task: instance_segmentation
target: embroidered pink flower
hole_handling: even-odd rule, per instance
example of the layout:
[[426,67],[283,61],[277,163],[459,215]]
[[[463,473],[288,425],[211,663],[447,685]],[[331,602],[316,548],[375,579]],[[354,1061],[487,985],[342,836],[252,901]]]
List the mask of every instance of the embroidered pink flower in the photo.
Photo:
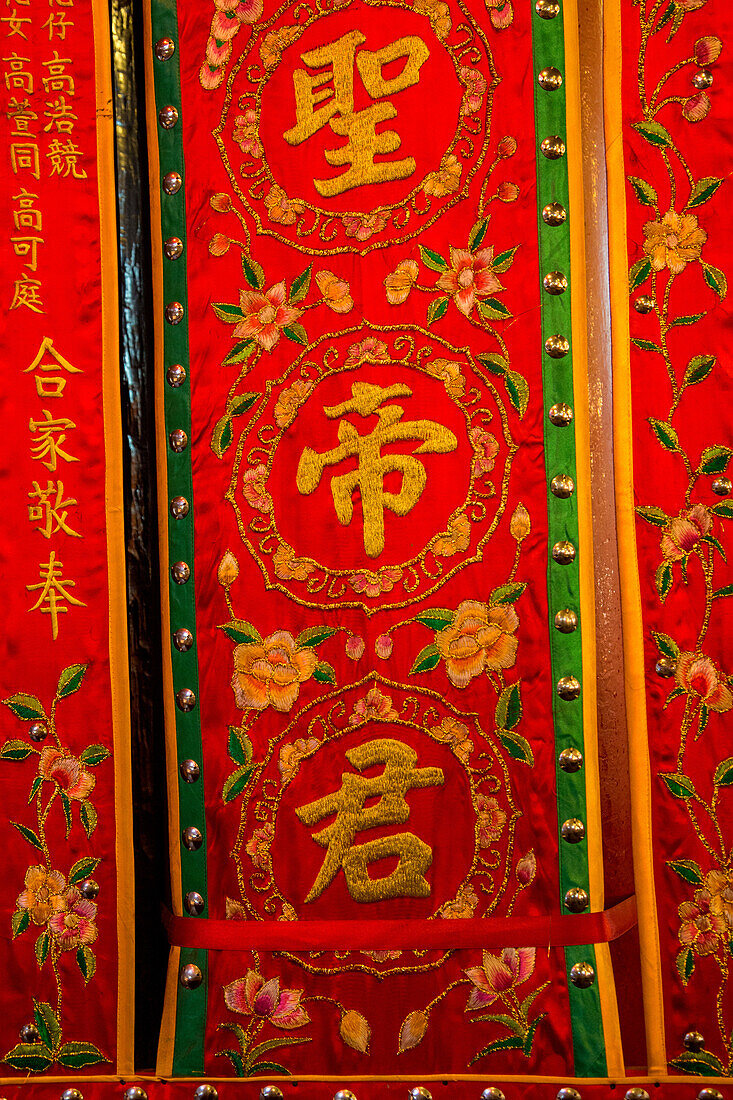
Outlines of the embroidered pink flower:
[[689,555],[699,543],[702,537],[709,534],[712,526],[712,518],[709,510],[701,504],[696,504],[669,521],[660,542],[660,549],[666,561],[672,562],[681,560]]
[[357,661],[363,656],[365,649],[364,639],[359,635],[352,635],[347,636],[345,647],[346,654],[352,661]]
[[255,867],[260,870],[266,869],[270,862],[270,847],[274,839],[274,827],[270,822],[255,830],[245,846],[245,851],[250,857]]
[[298,217],[304,213],[305,209],[304,203],[296,199],[290,199],[282,188],[277,185],[273,185],[265,197],[264,203],[271,221],[285,225],[293,225]]
[[485,4],[489,12],[491,22],[494,29],[499,30],[508,28],[514,22],[514,15],[513,6],[511,0],[485,0]]
[[726,921],[721,914],[713,912],[711,908],[711,895],[707,888],[695,891],[694,901],[685,901],[678,908],[678,914],[682,922],[678,935],[681,945],[691,947],[695,955],[702,956],[714,953],[720,945],[721,937],[726,931]]
[[16,907],[21,910],[26,910],[34,924],[44,926],[54,914],[66,908],[65,892],[67,884],[62,873],[55,870],[48,871],[44,866],[35,865],[28,868],[25,875],[25,888],[16,900]]
[[389,634],[384,633],[379,635],[375,641],[375,652],[378,657],[384,660],[388,659],[391,655],[393,648],[393,640]]
[[472,428],[469,433],[469,438],[474,450],[472,469],[475,476],[479,477],[492,471],[495,464],[495,460],[499,450],[499,445],[494,435],[477,426]]
[[479,601],[467,600],[460,603],[453,621],[436,635],[436,645],[445,662],[448,678],[455,687],[464,688],[484,670],[490,671],[512,667],[515,663],[518,643],[514,635],[519,624],[516,612],[511,604],[499,605],[488,605]]
[[305,581],[316,568],[314,564],[303,558],[296,558],[293,549],[285,543],[280,543],[273,556],[273,564],[276,577],[281,580],[288,580]]
[[385,227],[389,220],[389,211],[376,210],[367,214],[341,215],[346,237],[353,237],[359,241],[365,241],[375,234],[380,233]]
[[93,943],[97,939],[98,931],[95,921],[98,906],[93,902],[82,897],[80,891],[71,886],[65,893],[65,910],[53,914],[47,925],[61,951],[70,950]]
[[475,801],[477,822],[478,842],[481,847],[488,847],[491,843],[500,839],[507,820],[506,813],[500,808],[496,799],[488,797],[482,794],[477,794]]
[[285,1030],[290,1030],[301,1027],[310,1022],[310,1017],[300,1003],[304,990],[281,990],[279,978],[273,978],[267,981],[256,971],[248,970],[247,975],[224,986],[224,997],[226,1005],[231,1011],[268,1020],[275,1027]]
[[382,341],[372,337],[368,337],[360,342],[350,345],[345,363],[346,367],[358,366],[365,362],[380,362],[389,360],[387,345]]
[[462,114],[473,114],[480,108],[483,102],[486,90],[486,81],[484,77],[479,71],[467,66],[461,66],[459,70],[459,77],[466,88],[461,108]]
[[244,114],[235,117],[233,129],[233,140],[239,145],[243,152],[256,159],[262,158],[263,148],[259,140],[257,125],[257,116],[255,110],[247,109]]
[[313,388],[314,382],[298,378],[291,386],[281,392],[274,407],[274,415],[276,424],[281,428],[287,427],[295,418],[297,411]]
[[39,773],[44,779],[54,782],[59,789],[71,800],[85,800],[94,788],[96,781],[95,777],[84,769],[79,759],[67,754],[64,750],[49,746],[42,750],[39,763]]
[[533,849],[531,849],[519,860],[516,866],[516,877],[521,887],[525,887],[531,884],[536,875],[537,866],[536,857]]
[[243,494],[250,506],[264,513],[271,512],[273,505],[272,499],[266,488],[269,473],[264,463],[246,471],[243,478],[242,489]]
[[392,701],[391,697],[381,692],[375,685],[368,692],[366,696],[356,702],[354,709],[349,719],[349,725],[356,725],[364,721],[392,721],[398,718],[398,713],[392,706]]
[[733,705],[733,695],[726,678],[710,658],[700,653],[683,652],[679,656],[676,663],[675,678],[677,685],[691,697],[697,697],[708,709],[721,713],[728,711]]
[[231,682],[237,706],[243,709],[265,710],[269,705],[279,712],[288,712],[297,700],[301,684],[312,677],[317,663],[317,655],[312,647],[299,648],[288,631],[276,631],[260,643],[239,644],[235,649],[233,656],[235,669]]
[[371,598],[376,598],[384,593],[392,591],[395,585],[400,579],[402,575],[402,570],[396,567],[387,567],[382,569],[377,573],[366,571],[355,574],[349,578],[349,582],[356,592]]
[[217,232],[212,237],[209,243],[209,251],[211,255],[218,256],[224,255],[229,250],[230,244],[230,239],[221,233]]
[[686,120],[694,123],[703,120],[707,115],[711,108],[711,102],[706,92],[701,91],[685,100],[682,106],[682,114]]
[[279,753],[278,765],[282,779],[283,785],[289,782],[297,773],[301,761],[316,751],[321,744],[315,737],[306,739],[300,738],[293,743],[287,743],[282,746]]
[[466,969],[464,972],[476,988],[471,991],[466,1007],[467,1011],[483,1008],[502,998],[531,977],[535,968],[535,948],[504,948],[500,956],[491,955],[488,951],[483,951],[483,965]]
[[714,36],[703,36],[695,42],[694,51],[695,64],[703,68],[717,61],[723,48],[723,42],[718,38]]
[[236,339],[244,339],[251,338],[266,351],[271,351],[278,342],[283,328],[293,323],[302,315],[302,311],[286,304],[286,283],[282,281],[269,288],[264,294],[260,291],[246,290],[240,291],[240,305],[243,312],[243,320],[236,325],[232,336]]
[[643,250],[650,260],[653,271],[660,271],[667,267],[673,275],[681,274],[687,263],[700,259],[702,247],[707,239],[707,232],[699,227],[697,217],[693,214],[678,214],[672,208],[658,221],[644,223],[643,230],[645,238]]
[[450,267],[439,276],[436,287],[452,295],[457,308],[468,317],[478,298],[494,294],[504,289],[492,269],[494,251],[493,247],[484,248],[474,253],[465,249],[459,249],[450,247]]

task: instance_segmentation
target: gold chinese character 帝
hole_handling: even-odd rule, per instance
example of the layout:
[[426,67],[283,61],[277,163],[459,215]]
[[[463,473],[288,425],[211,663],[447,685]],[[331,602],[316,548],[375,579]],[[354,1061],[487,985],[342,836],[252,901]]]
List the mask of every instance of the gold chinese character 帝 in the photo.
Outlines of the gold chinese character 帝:
[[4,76],[6,87],[10,90],[14,89],[32,94],[34,90],[34,79],[32,73],[24,69],[25,64],[30,65],[30,58],[22,57],[14,52],[10,56],[2,59],[9,67]]
[[41,487],[37,481],[33,481],[33,489],[28,494],[29,498],[38,502],[28,506],[29,521],[37,525],[34,529],[38,531],[47,539],[53,534],[62,532],[73,537],[82,537],[79,533],[71,528],[67,522],[68,508],[77,505],[78,501],[74,498],[63,499],[64,491],[63,481],[53,482],[49,480],[45,488]]
[[49,36],[49,40],[53,39],[54,35],[62,40],[65,40],[67,28],[74,26],[74,22],[67,19],[66,14],[63,12],[56,14],[51,13],[45,23],[42,25],[44,29],[48,28]]
[[[375,156],[394,152],[401,147],[401,139],[395,131],[375,132],[378,123],[397,117],[397,110],[391,102],[376,103],[360,111],[354,112],[354,66],[358,70],[367,93],[375,101],[398,93],[419,82],[420,69],[429,55],[428,47],[419,36],[406,36],[377,51],[357,50],[367,39],[360,31],[354,30],[335,41],[302,54],[301,59],[309,69],[326,69],[314,74],[298,68],[293,72],[296,124],[284,133],[284,138],[290,145],[300,145],[328,123],[334,133],[348,139],[345,147],[324,151],[326,162],[334,166],[350,165],[347,171],[330,180],[314,180],[315,189],[325,197],[333,197],[356,187],[407,178],[415,172],[417,162],[412,157],[391,161],[374,161]],[[402,57],[406,61],[398,74],[385,79],[382,69]]]
[[37,601],[28,611],[38,610],[43,614],[49,614],[51,618],[52,637],[55,641],[58,636],[58,614],[69,612],[66,603],[76,606],[86,606],[86,604],[71,594],[67,589],[75,587],[75,581],[62,579],[63,562],[56,560],[55,551],[51,551],[48,562],[39,564],[40,575],[41,579],[39,583],[25,586],[28,591],[41,590]]
[[31,24],[31,17],[20,15],[14,6],[11,16],[0,17],[0,22],[4,22],[8,24],[7,33],[7,37],[19,36],[27,40],[27,36],[22,25],[25,23]]
[[[32,362],[22,373],[37,371],[47,372],[63,370],[69,373],[84,373],[81,369],[74,366],[60,354],[54,346],[52,338],[44,337]],[[35,378],[36,389],[39,397],[61,397],[68,381],[61,375],[46,376],[36,373]],[[47,354],[51,357],[51,361],[43,361]]]
[[39,433],[37,438],[32,440],[31,451],[34,459],[40,461],[50,470],[56,472],[58,458],[62,458],[68,462],[75,462],[80,460],[62,449],[62,445],[66,439],[66,432],[76,427],[75,423],[67,418],[61,418],[54,420],[49,410],[42,410],[45,420],[29,419],[29,431]]
[[71,105],[67,103],[65,98],[62,94],[58,99],[45,102],[48,109],[43,112],[49,120],[48,124],[44,127],[44,132],[50,132],[55,126],[56,132],[71,133],[74,127],[74,120],[78,120],[78,115],[72,111]]
[[50,143],[46,156],[50,159],[51,167],[50,175],[57,174],[65,178],[71,175],[75,178],[82,179],[88,178],[85,170],[79,168],[77,163],[82,154],[77,145],[71,141],[63,142],[54,138]]
[[[302,823],[309,826],[334,813],[337,817],[330,825],[312,836],[315,842],[328,850],[315,881],[305,901],[314,900],[330,885],[339,869],[343,869],[350,895],[356,902],[369,902],[397,897],[426,897],[430,895],[430,886],[424,875],[432,861],[432,850],[412,832],[404,832],[354,845],[356,833],[379,826],[404,824],[410,816],[410,808],[404,796],[410,789],[444,785],[444,772],[438,767],[416,768],[417,753],[407,745],[392,739],[378,739],[358,746],[345,752],[346,759],[359,772],[378,764],[385,764],[382,774],[370,777],[344,772],[340,790],[299,808],[295,812]],[[374,880],[368,875],[368,865],[387,856],[399,856],[399,864],[389,875]],[[373,805],[365,806],[366,800],[380,797]]]
[[40,174],[38,144],[31,142],[12,142],[10,148],[11,168],[16,175],[22,171],[27,171],[38,181]]
[[[457,440],[452,431],[437,422],[424,419],[400,423],[405,409],[397,405],[379,407],[390,398],[412,396],[412,390],[407,385],[397,384],[384,388],[371,383],[352,383],[352,399],[332,407],[324,407],[324,414],[332,420],[353,412],[364,418],[376,413],[380,422],[368,436],[360,436],[350,421],[342,420],[338,428],[339,446],[320,455],[307,446],[301,455],[296,476],[296,487],[301,494],[308,495],[316,489],[325,468],[336,464],[351,456],[358,456],[358,469],[331,479],[331,489],[336,515],[342,526],[348,526],[353,518],[353,492],[358,486],[361,498],[365,551],[369,557],[377,557],[384,549],[384,509],[388,509],[398,516],[407,515],[420,499],[427,480],[426,468],[414,455],[426,453],[446,453],[457,449]],[[407,440],[424,440],[412,455],[380,453],[384,445]],[[391,470],[402,474],[402,484],[398,494],[384,490],[384,478]]]
[[13,196],[13,202],[18,203],[18,209],[13,211],[13,217],[16,229],[34,229],[40,232],[42,228],[42,212],[33,205],[38,199],[38,195],[30,192],[21,186],[19,194]]
[[55,50],[51,60],[42,62],[48,73],[42,80],[46,93],[55,92],[66,92],[71,95],[75,95],[75,87],[74,78],[66,72],[66,66],[73,64],[70,58],[63,59],[59,57],[58,51]]
[[14,281],[14,293],[10,309],[25,307],[36,313],[45,313],[40,295],[41,281],[24,274]]

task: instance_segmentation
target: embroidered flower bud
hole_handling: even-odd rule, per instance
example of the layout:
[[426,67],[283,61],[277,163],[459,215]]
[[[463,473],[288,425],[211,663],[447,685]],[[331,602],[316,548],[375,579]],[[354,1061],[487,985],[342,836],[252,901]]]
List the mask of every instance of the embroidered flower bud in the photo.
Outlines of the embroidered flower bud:
[[349,635],[346,642],[346,654],[352,661],[358,661],[362,656],[365,650],[365,646],[364,639],[358,635]]
[[210,197],[210,206],[216,211],[222,213],[228,211],[231,207],[231,201],[229,196],[224,193],[216,193]]
[[714,36],[706,36],[696,40],[694,48],[694,56],[696,64],[703,68],[715,62],[719,57],[723,47],[722,41],[718,38]]
[[508,203],[516,201],[520,193],[519,188],[515,183],[504,181],[499,186],[497,194],[500,201]]
[[703,91],[687,99],[683,104],[682,109],[682,113],[686,120],[692,122],[697,122],[703,120],[709,112],[711,107],[710,97]]
[[227,550],[222,558],[218,568],[217,578],[219,582],[223,587],[228,588],[238,577],[239,569],[237,560],[231,551]]
[[526,887],[534,880],[536,873],[536,859],[533,848],[522,857],[521,857],[516,866],[516,877],[521,887]]
[[369,1023],[363,1015],[355,1010],[348,1010],[342,1015],[339,1028],[340,1035],[345,1044],[362,1053],[368,1054],[371,1035],[371,1029]]
[[230,241],[227,237],[220,233],[215,233],[209,243],[209,251],[211,255],[218,256],[224,255],[229,249],[230,245]]
[[428,1025],[428,1016],[421,1010],[415,1010],[407,1015],[402,1024],[399,1035],[398,1052],[401,1053],[417,1046],[424,1038]]
[[513,23],[514,17],[513,6],[511,0],[505,0],[505,3],[500,3],[490,9],[490,20],[494,29],[499,30],[505,29]]
[[519,502],[514,512],[510,524],[510,533],[517,542],[521,542],[529,535],[531,528],[531,523],[529,514],[525,506]]
[[382,659],[387,659],[391,655],[393,647],[393,641],[389,634],[380,634],[375,641],[375,649],[376,655]]
[[510,158],[517,152],[517,143],[513,136],[504,136],[499,143],[497,152],[500,158]]

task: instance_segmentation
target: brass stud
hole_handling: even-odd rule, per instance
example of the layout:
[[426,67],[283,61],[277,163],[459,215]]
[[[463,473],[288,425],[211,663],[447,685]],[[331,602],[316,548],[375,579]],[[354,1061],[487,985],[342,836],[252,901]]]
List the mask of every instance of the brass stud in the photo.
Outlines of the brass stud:
[[123,1100],[148,1100],[148,1094],[141,1086],[130,1086],[123,1094]]
[[555,135],[546,137],[541,143],[540,148],[543,155],[548,159],[554,160],[562,158],[565,154],[566,150],[565,144],[561,137]]
[[568,843],[575,844],[581,842],[585,836],[585,827],[583,822],[577,818],[568,818],[562,825],[560,830],[562,839]]
[[697,1095],[697,1100],[723,1100],[723,1095],[718,1089],[707,1087],[700,1090]]
[[543,279],[543,285],[546,292],[551,295],[555,296],[563,294],[568,289],[568,284],[566,276],[562,272],[556,271],[546,273]]
[[561,540],[554,544],[552,548],[552,557],[555,562],[562,565],[567,565],[573,562],[576,556],[576,550],[574,545],[567,540]]
[[569,341],[564,335],[556,334],[548,337],[545,342],[545,352],[552,358],[559,359],[564,357],[569,353],[570,347]]
[[43,723],[37,722],[33,722],[29,727],[28,733],[31,740],[37,743],[44,741],[48,734],[48,727]]
[[173,364],[168,369],[166,373],[166,379],[169,385],[173,388],[177,388],[181,386],[185,380],[187,375],[185,367],[180,364]]
[[650,313],[655,307],[655,299],[648,295],[641,295],[636,298],[633,304],[636,311],[637,312],[644,315]]
[[696,89],[703,90],[710,88],[713,83],[713,75],[709,70],[703,69],[694,75],[691,82]]
[[195,1088],[194,1095],[195,1100],[218,1100],[218,1090],[212,1083],[204,1083]]
[[184,905],[188,913],[193,916],[197,916],[201,914],[205,907],[205,903],[201,894],[196,891],[191,891],[186,894],[184,901]]
[[170,503],[170,512],[175,519],[182,519],[188,515],[190,506],[188,501],[183,496],[175,496]]
[[581,913],[587,909],[589,904],[589,895],[585,889],[577,887],[573,887],[568,890],[564,897],[564,903],[571,913],[576,914]]
[[163,176],[163,190],[168,195],[174,195],[179,191],[182,185],[182,176],[176,171],[171,171]]
[[542,217],[545,224],[555,227],[563,224],[566,220],[567,214],[565,208],[561,203],[553,201],[545,206],[542,211]]
[[167,37],[158,40],[155,45],[155,52],[156,58],[160,61],[165,61],[171,58],[175,51],[175,45],[172,39]]
[[349,1090],[345,1089],[342,1089],[337,1091],[334,1095],[333,1100],[356,1100],[355,1094]]
[[572,1087],[563,1087],[558,1091],[556,1100],[581,1100],[581,1095],[579,1091]]
[[662,656],[656,661],[655,670],[658,675],[663,678],[669,678],[675,675],[676,669],[676,662],[666,656]]
[[572,633],[577,629],[578,623],[578,617],[575,611],[568,609],[564,609],[557,612],[554,618],[554,627],[562,633]]
[[177,237],[169,237],[164,243],[164,253],[168,259],[173,260],[180,258],[183,252],[183,243],[181,239]]
[[164,311],[166,320],[170,325],[177,325],[183,320],[184,314],[184,307],[180,302],[174,301],[167,304]]
[[180,763],[179,771],[183,779],[186,783],[193,783],[199,780],[200,776],[200,767],[197,762],[192,759],[186,759]]
[[19,1036],[22,1042],[26,1044],[32,1044],[40,1041],[40,1034],[38,1029],[35,1024],[24,1024],[20,1029]]
[[733,484],[730,477],[726,476],[718,476],[712,481],[711,486],[713,492],[717,495],[722,496],[730,495]]
[[185,652],[189,650],[193,644],[193,636],[190,630],[184,627],[177,629],[173,635],[173,641],[176,648],[179,652]]
[[191,712],[195,708],[196,702],[196,697],[194,692],[189,688],[181,688],[176,694],[176,702],[180,710],[185,713]]
[[194,989],[201,985],[203,978],[202,972],[198,965],[192,963],[188,963],[182,967],[179,973],[179,981],[186,989]]
[[690,1030],[683,1036],[683,1045],[688,1051],[697,1052],[705,1048],[705,1040],[702,1034],[696,1030]]
[[100,891],[100,887],[96,880],[89,878],[91,879],[86,879],[80,884],[79,889],[81,896],[88,900],[92,900],[96,899]]
[[159,124],[165,129],[172,129],[176,124],[179,117],[177,108],[172,105],[165,105],[158,113]]
[[432,1100],[432,1095],[430,1091],[423,1086],[416,1086],[409,1090],[409,1097],[413,1100]]
[[61,1093],[60,1100],[83,1100],[83,1096],[80,1090],[74,1087],[71,1087],[66,1089]]
[[535,10],[539,17],[545,19],[553,19],[560,13],[560,4],[554,0],[537,0],[535,6]]
[[558,758],[559,765],[562,770],[567,773],[573,773],[577,772],[582,768],[583,762],[583,758],[582,754],[577,748],[570,746],[561,751]]
[[171,575],[175,583],[181,585],[187,583],[191,575],[191,570],[187,563],[182,561],[177,561],[171,567]]
[[283,1100],[283,1092],[278,1086],[272,1085],[266,1085],[260,1091],[259,1096],[259,1100]]
[[547,91],[553,91],[559,89],[564,81],[561,73],[556,67],[547,67],[538,73],[538,82],[543,89]]
[[485,1089],[481,1095],[481,1100],[505,1100],[505,1095],[502,1090],[493,1086]]
[[575,487],[573,478],[569,475],[565,474],[555,475],[550,485],[553,495],[562,499],[568,499],[572,494]]
[[633,1088],[628,1089],[625,1095],[625,1100],[650,1100],[649,1093],[644,1089],[638,1086],[631,1087]]
[[184,451],[188,444],[188,437],[186,433],[183,429],[178,428],[172,431],[169,436],[169,441],[171,449],[176,453],[180,453]]
[[564,427],[568,426],[573,420],[573,411],[571,407],[562,401],[553,405],[548,411],[548,415],[550,420],[555,426]]
[[595,982],[595,972],[592,966],[586,962],[578,962],[572,967],[570,973],[570,980],[577,988],[584,989],[588,988]]
[[579,697],[581,689],[580,683],[576,677],[572,676],[564,676],[558,680],[556,687],[557,694],[565,701],[571,701],[575,700]]
[[199,849],[203,841],[203,837],[201,832],[196,826],[187,826],[182,833],[182,842],[188,851],[195,851]]

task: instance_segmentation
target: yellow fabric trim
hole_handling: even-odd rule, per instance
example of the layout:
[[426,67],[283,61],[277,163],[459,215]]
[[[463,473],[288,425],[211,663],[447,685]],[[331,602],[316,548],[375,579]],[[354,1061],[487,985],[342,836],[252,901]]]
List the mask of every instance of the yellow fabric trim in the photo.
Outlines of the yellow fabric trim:
[[167,972],[163,1014],[161,1023],[157,1055],[156,1074],[160,1077],[168,1077],[172,1076],[176,1029],[177,987],[177,981],[180,962],[180,948],[172,947],[170,953]]
[[[78,1084],[95,1083],[111,1083],[128,1086],[135,1085],[150,1086],[170,1084],[176,1086],[174,1096],[184,1098],[186,1086],[197,1085],[204,1081],[228,1086],[229,1095],[254,1096],[253,1087],[266,1083],[281,1082],[294,1086],[295,1082],[344,1082],[344,1076],[306,1075],[242,1079],[212,1076],[171,1078],[157,1073],[153,1075],[97,1076],[85,1075],[45,1076],[41,1079],[0,1078],[0,1087],[12,1087],[18,1090],[17,1095],[21,1095],[24,1087],[37,1092],[39,1084],[68,1086],[72,1077]],[[609,1089],[609,1078],[580,1078],[510,1075],[502,1074],[489,1079],[498,1087],[506,1083],[519,1084],[543,1084],[579,1087],[597,1085]],[[683,1097],[690,1098],[691,1078],[664,1075],[650,1076],[628,1076],[612,1082],[622,1092],[624,1088],[634,1085],[653,1085],[678,1086]],[[418,1074],[420,1082],[487,1082],[487,1075]],[[416,1079],[414,1075],[380,1076],[348,1075],[348,1082],[414,1083]],[[693,1079],[695,1090],[706,1086],[721,1087],[721,1077],[697,1077]],[[150,1093],[154,1099],[163,1095],[162,1089],[157,1090],[153,1088]]]
[[[571,274],[573,291],[572,306],[572,338],[574,373],[574,398],[579,540],[581,624],[583,663],[582,689],[589,882],[592,911],[601,911],[604,907],[603,855],[598,750],[596,676],[596,639],[590,448],[588,407],[587,338],[584,194],[577,1],[564,0],[565,70],[567,149],[570,219]],[[607,946],[596,945],[596,966],[608,1072],[611,1077],[623,1075],[624,1065],[613,973]]]
[[95,53],[96,124],[102,317],[102,374],[105,457],[105,497],[109,612],[108,635],[115,777],[116,901],[118,959],[117,1010],[117,1070],[125,1075],[134,1069],[135,955],[135,921],[131,775],[131,759],[125,546],[124,535],[121,406],[119,384],[119,333],[114,142],[108,9],[103,0],[92,0]]
[[613,395],[614,467],[624,655],[625,690],[629,743],[632,828],[635,883],[638,909],[643,997],[649,1069],[651,1074],[664,1073],[667,1064],[661,979],[661,964],[652,856],[651,790],[644,676],[643,629],[635,531],[628,309],[628,274],[622,105],[621,96],[622,52],[620,0],[607,0],[604,6],[604,104],[608,199],[613,373]]

